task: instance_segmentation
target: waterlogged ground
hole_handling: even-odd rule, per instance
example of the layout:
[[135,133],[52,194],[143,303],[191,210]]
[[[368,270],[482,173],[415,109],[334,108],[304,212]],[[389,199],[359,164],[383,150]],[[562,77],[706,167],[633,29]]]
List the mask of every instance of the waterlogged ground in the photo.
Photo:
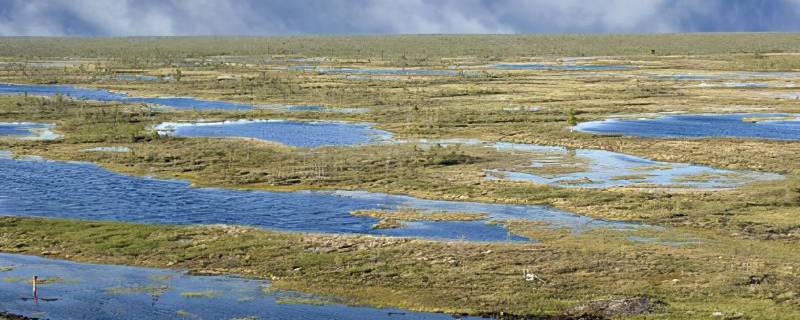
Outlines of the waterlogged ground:
[[[637,224],[597,220],[544,206],[489,204],[469,202],[424,200],[413,197],[354,191],[308,191],[286,192],[248,191],[214,188],[192,188],[185,181],[151,179],[117,174],[86,163],[47,161],[36,159],[11,159],[7,155],[0,160],[0,214],[153,223],[196,224],[238,224],[292,231],[408,236],[435,239],[460,239],[476,241],[514,241],[527,239],[509,234],[503,226],[491,221],[518,220],[538,221],[551,228],[566,228],[575,232],[594,227],[637,228]],[[352,215],[350,211],[371,209],[392,210],[408,208],[429,211],[442,211],[488,213],[487,220],[438,222],[432,221],[403,223],[401,227],[392,229],[372,229],[379,219]]]
[[49,123],[22,122],[0,122],[0,138],[5,136],[29,140],[52,140],[57,139],[59,135],[50,130],[56,125]]
[[488,179],[505,179],[517,181],[526,181],[563,187],[578,187],[601,188],[622,186],[641,187],[715,188],[730,188],[754,181],[782,179],[782,176],[776,174],[726,170],[696,165],[679,163],[659,162],[644,158],[602,150],[583,149],[569,150],[565,148],[523,144],[497,143],[493,146],[502,151],[530,153],[532,158],[530,166],[524,172],[496,170],[488,170]]
[[275,120],[233,120],[235,121],[212,122],[172,122],[159,124],[155,127],[159,134],[189,137],[236,137],[253,138],[261,140],[277,142],[288,145],[302,147],[316,147],[326,145],[349,145],[364,144],[388,140],[392,136],[388,132],[371,128],[369,124],[328,121],[316,121],[310,122]]
[[724,80],[743,80],[760,79],[758,80],[775,79],[783,80],[787,79],[800,78],[800,72],[778,72],[764,71],[760,72],[738,71],[731,71],[725,72],[704,73],[700,72],[688,73],[664,74],[651,74],[649,78],[659,80],[676,80],[699,81]]
[[656,118],[626,119],[607,119],[599,121],[584,122],[574,126],[576,130],[597,134],[638,136],[643,137],[688,137],[692,138],[713,137],[730,137],[753,138],[780,140],[800,140],[800,116],[791,114],[688,114],[686,115],[667,115]]
[[686,188],[713,189],[738,187],[748,182],[783,179],[783,175],[760,172],[727,170],[691,164],[654,161],[650,159],[602,150],[586,149],[568,149],[564,147],[499,142],[488,143],[475,139],[421,139],[414,142],[424,148],[434,144],[446,147],[458,145],[481,145],[501,151],[517,153],[524,157],[530,158],[530,162],[513,170],[506,170],[490,168],[485,171],[488,180],[501,180],[524,181],[563,187],[601,188],[616,187],[669,188]]
[[589,64],[543,64],[539,63],[527,64],[522,64],[502,63],[500,64],[494,64],[489,66],[489,68],[503,70],[541,70],[548,71],[546,70],[563,71],[602,71],[625,70],[630,70],[635,68],[633,66],[621,65],[611,65]]
[[324,74],[347,74],[370,75],[390,75],[413,76],[455,76],[465,74],[473,74],[474,72],[456,70],[440,69],[396,68],[360,68],[338,67],[303,66],[289,66],[289,70],[313,72]]
[[[226,319],[304,319],[453,319],[451,315],[413,312],[407,310],[355,307],[332,303],[326,299],[294,292],[264,290],[269,288],[269,282],[243,279],[231,276],[190,276],[180,272],[170,270],[69,262],[22,255],[0,254],[0,276],[3,280],[0,284],[0,310],[20,315],[50,319]],[[31,286],[28,282],[33,275],[37,275],[43,284],[38,285],[38,300],[33,300]]]
[[133,74],[118,74],[113,77],[114,80],[123,81],[165,81],[173,79],[168,76],[166,77],[149,75]]

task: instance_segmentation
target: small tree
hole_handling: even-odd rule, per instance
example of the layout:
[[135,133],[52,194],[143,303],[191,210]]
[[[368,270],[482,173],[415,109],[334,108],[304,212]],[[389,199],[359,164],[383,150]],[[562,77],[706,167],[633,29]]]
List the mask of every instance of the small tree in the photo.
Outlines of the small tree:
[[575,126],[578,124],[578,120],[576,116],[576,111],[574,108],[570,108],[567,113],[568,117],[567,121],[570,126]]
[[175,75],[175,80],[178,82],[180,82],[182,77],[182,73],[180,69],[181,68],[176,68]]

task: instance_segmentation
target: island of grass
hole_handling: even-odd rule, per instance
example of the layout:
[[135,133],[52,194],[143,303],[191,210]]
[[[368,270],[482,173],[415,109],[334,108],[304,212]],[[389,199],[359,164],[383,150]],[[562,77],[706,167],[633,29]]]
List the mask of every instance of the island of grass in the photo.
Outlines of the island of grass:
[[355,216],[362,216],[381,219],[372,227],[375,229],[383,229],[398,228],[402,226],[402,221],[473,221],[484,220],[488,218],[488,213],[463,212],[443,211],[424,211],[413,209],[401,209],[393,211],[385,210],[357,210],[349,212]]
[[763,116],[743,117],[741,120],[742,122],[755,123],[767,121],[792,121],[796,119],[797,119],[797,117],[792,115],[778,115],[774,116]]

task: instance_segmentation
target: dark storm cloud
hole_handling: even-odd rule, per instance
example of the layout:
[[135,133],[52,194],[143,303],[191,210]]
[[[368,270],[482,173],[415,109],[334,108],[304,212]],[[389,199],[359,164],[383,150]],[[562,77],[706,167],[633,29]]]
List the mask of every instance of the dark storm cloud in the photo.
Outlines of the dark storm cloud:
[[295,0],[291,1],[257,0],[0,0],[0,35],[76,35],[99,36],[150,35],[272,35],[295,34],[384,34],[407,33],[482,33],[655,32],[744,31],[800,31],[800,0],[494,0]]

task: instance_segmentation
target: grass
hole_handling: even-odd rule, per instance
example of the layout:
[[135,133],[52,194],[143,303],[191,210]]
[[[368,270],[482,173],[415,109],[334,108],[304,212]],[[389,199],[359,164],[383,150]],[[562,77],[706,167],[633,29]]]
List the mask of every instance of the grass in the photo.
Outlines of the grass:
[[356,210],[349,213],[355,216],[362,216],[381,219],[373,228],[379,229],[396,228],[402,225],[397,221],[471,221],[484,220],[488,217],[488,213],[462,212],[438,211],[429,212],[412,209],[399,209],[394,211],[382,210]]
[[[457,242],[451,243],[406,239],[288,233],[246,228],[156,225],[50,219],[2,217],[0,221],[0,232],[11,236],[0,240],[0,251],[41,255],[44,251],[54,258],[69,256],[72,260],[186,269],[193,272],[228,272],[250,277],[272,279],[271,289],[304,291],[311,294],[339,297],[346,303],[401,307],[419,310],[482,314],[502,311],[522,315],[554,315],[581,301],[611,297],[646,294],[668,302],[666,309],[651,317],[658,319],[691,319],[690,313],[709,314],[716,308],[742,313],[753,318],[791,318],[797,316],[797,310],[788,294],[797,283],[796,270],[790,267],[799,261],[792,244],[779,241],[744,240],[697,229],[673,228],[665,237],[680,238],[689,233],[704,239],[701,244],[681,247],[653,243],[638,245],[626,240],[627,234],[608,230],[597,230],[572,236],[553,237],[542,243],[502,244]],[[116,238],[131,239],[126,250],[108,251],[107,239]],[[528,283],[520,276],[523,269],[532,270],[547,283]],[[747,283],[749,275],[769,274],[770,281],[755,285]],[[137,245],[137,239],[149,239],[148,246]],[[86,237],[87,232],[98,235],[97,240]],[[186,294],[206,297],[208,292]],[[523,235],[526,226],[517,226]],[[323,248],[312,253],[307,248]]]
[[[413,195],[422,198],[524,204],[544,204],[594,217],[635,221],[666,227],[662,232],[591,230],[579,233],[516,220],[504,224],[515,234],[538,239],[540,243],[492,244],[286,233],[240,227],[172,226],[0,217],[0,251],[40,255],[84,261],[186,269],[198,273],[233,273],[272,281],[273,290],[289,289],[344,299],[345,303],[474,314],[561,315],[568,307],[587,300],[644,295],[667,301],[667,307],[648,319],[703,319],[718,311],[729,317],[797,319],[797,244],[800,226],[794,222],[800,207],[800,142],[723,138],[697,139],[659,139],[593,135],[569,130],[570,123],[603,119],[610,116],[652,115],[664,112],[707,113],[738,112],[799,113],[796,103],[761,93],[784,93],[790,89],[701,88],[693,82],[654,79],[653,74],[698,73],[721,75],[730,70],[791,70],[800,65],[795,34],[716,34],[712,35],[503,36],[302,37],[298,38],[59,39],[1,38],[0,55],[7,61],[25,61],[15,55],[23,49],[31,56],[96,58],[81,68],[3,68],[0,72],[2,82],[75,84],[124,91],[143,96],[189,96],[255,104],[312,104],[335,108],[369,108],[366,113],[283,112],[277,108],[237,111],[160,110],[112,103],[76,102],[60,98],[0,97],[0,121],[18,120],[55,122],[62,139],[55,141],[0,140],[0,149],[54,159],[88,161],[120,173],[186,179],[199,186],[282,191],[325,189],[364,190]],[[787,174],[786,180],[755,183],[731,190],[705,191],[645,188],[597,190],[561,188],[521,182],[485,180],[485,169],[528,171],[533,153],[500,151],[478,145],[443,146],[412,143],[308,149],[238,140],[160,137],[149,128],[167,120],[277,118],[373,122],[399,139],[464,138],[615,151],[653,159]],[[233,61],[216,54],[255,55],[258,61],[306,56],[325,56],[325,64],[372,68],[418,66],[436,69],[467,65],[479,71],[476,76],[421,76],[355,81],[339,75],[282,70],[283,65]],[[480,67],[491,62],[552,62],[565,55],[617,55],[601,59],[603,64],[636,64],[639,69],[583,75],[554,71],[500,71]],[[107,76],[131,69],[143,74],[181,74],[181,81],[145,82],[110,80]],[[128,146],[129,153],[82,152],[88,148],[113,145]],[[397,227],[404,219],[384,219],[390,212],[377,212],[378,227]],[[581,162],[570,168],[546,167],[540,173],[565,173],[584,169]],[[521,281],[521,270],[534,271],[546,284]],[[507,112],[509,106],[541,105],[537,112]],[[644,243],[627,240],[630,235],[656,240]],[[766,274],[769,280],[752,284],[750,278]],[[697,243],[673,246],[683,239],[702,239]],[[219,75],[230,75],[234,80],[217,81]],[[713,176],[690,177],[703,182]]]
[[[261,64],[263,56],[278,59],[290,57],[332,57],[336,61],[359,65],[366,63],[397,66],[430,65],[443,66],[504,60],[528,61],[538,56],[587,56],[634,55],[643,60],[656,58],[678,60],[688,55],[712,55],[707,58],[712,66],[728,66],[727,61],[714,56],[741,53],[735,62],[750,68],[795,68],[799,65],[793,56],[762,54],[769,53],[796,52],[800,50],[797,45],[798,35],[791,33],[716,33],[709,34],[611,35],[422,35],[368,36],[232,37],[181,37],[159,38],[155,37],[99,38],[46,38],[8,37],[1,39],[0,55],[14,59],[24,66],[31,57],[117,58],[111,62],[91,61],[81,69],[91,71],[112,67],[131,69],[168,67],[175,74],[174,65],[184,66],[193,63],[201,65],[221,65],[232,69],[244,63]],[[250,62],[220,63],[217,55],[253,55]],[[651,50],[655,50],[656,56],[651,55]]]
[[154,297],[159,297],[170,288],[165,285],[136,285],[138,286],[126,287],[116,287],[108,288],[107,291],[112,294],[123,294],[144,293],[148,294]]
[[188,298],[214,298],[217,294],[217,292],[213,290],[206,290],[202,291],[188,291],[182,292],[179,294],[183,297]]
[[744,122],[749,122],[754,123],[766,121],[789,121],[794,120],[798,117],[794,116],[771,116],[769,117],[745,117],[741,119]]

